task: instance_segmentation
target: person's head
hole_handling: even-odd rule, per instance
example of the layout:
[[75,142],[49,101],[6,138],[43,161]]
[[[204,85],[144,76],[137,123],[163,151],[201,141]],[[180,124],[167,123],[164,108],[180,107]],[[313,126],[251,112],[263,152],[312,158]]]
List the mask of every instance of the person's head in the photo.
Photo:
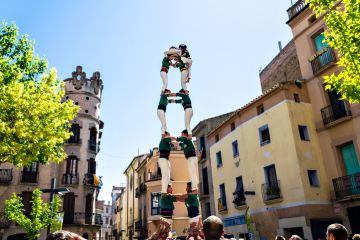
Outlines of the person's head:
[[186,188],[186,192],[189,193],[193,192],[192,191],[192,183],[191,182],[187,182]]
[[164,94],[169,93],[171,93],[171,90],[169,89],[165,89],[163,92]]
[[171,46],[169,49],[169,50],[173,49],[177,49],[176,48],[175,46]]
[[352,240],[360,240],[360,234],[354,234],[352,238]]
[[303,239],[299,236],[297,235],[293,235],[288,239],[291,240],[301,240]]
[[183,44],[180,44],[179,47],[179,49],[184,50],[188,49],[187,48],[187,45]]
[[343,225],[336,223],[328,226],[326,234],[326,240],[347,240],[348,236],[348,234],[347,229]]
[[186,136],[187,138],[188,134],[188,131],[186,129],[182,131],[181,134],[182,136]]
[[218,240],[223,234],[223,223],[220,218],[219,218],[216,216],[211,216],[207,218],[206,218],[203,223],[203,229],[204,235],[206,240],[211,240],[215,239]]
[[165,131],[163,136],[166,137],[170,136],[170,133],[166,131]]
[[184,89],[180,89],[179,92],[180,93],[184,94],[188,94],[189,92],[189,91]]
[[68,231],[61,230],[59,231],[54,232],[47,236],[46,240],[80,240],[84,239],[76,234]]
[[277,235],[276,237],[275,235],[275,240],[286,240],[285,237]]
[[167,193],[170,194],[172,194],[173,190],[171,186],[172,185],[168,185],[167,189]]

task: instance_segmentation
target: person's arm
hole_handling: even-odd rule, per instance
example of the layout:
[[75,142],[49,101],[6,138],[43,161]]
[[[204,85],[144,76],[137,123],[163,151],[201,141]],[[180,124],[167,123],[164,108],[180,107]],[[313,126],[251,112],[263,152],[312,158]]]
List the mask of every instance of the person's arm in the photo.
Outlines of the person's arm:
[[176,98],[175,103],[180,104],[182,103],[182,100],[181,99],[177,99]]

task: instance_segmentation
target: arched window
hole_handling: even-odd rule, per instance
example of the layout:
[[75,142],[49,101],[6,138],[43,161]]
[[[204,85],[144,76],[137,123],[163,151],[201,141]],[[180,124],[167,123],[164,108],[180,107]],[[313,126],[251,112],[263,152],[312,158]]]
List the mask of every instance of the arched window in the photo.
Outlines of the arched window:
[[72,131],[72,136],[69,138],[68,143],[80,143],[80,128],[79,124],[72,124],[72,125],[70,129],[71,133]]

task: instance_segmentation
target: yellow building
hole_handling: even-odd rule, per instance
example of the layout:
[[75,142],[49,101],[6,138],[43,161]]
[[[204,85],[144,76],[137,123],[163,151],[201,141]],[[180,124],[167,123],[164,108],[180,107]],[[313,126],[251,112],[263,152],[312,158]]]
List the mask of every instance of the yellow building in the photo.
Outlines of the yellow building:
[[226,233],[232,234],[236,237],[242,237],[249,232],[245,220],[245,212],[248,207],[253,223],[254,233],[257,238],[273,238],[277,235],[283,235],[287,238],[293,234],[297,234],[307,239],[313,239],[311,222],[321,219],[331,219],[335,217],[330,200],[330,191],[322,159],[323,159],[312,115],[313,110],[305,87],[300,88],[291,82],[276,84],[256,99],[236,111],[226,120],[208,135],[214,190],[214,197],[217,202],[216,207],[216,214],[223,219]]
[[334,210],[337,214],[337,221],[341,222],[353,233],[360,233],[360,227],[360,154],[360,104],[350,104],[345,101],[339,100],[340,95],[333,91],[328,91],[324,89],[322,76],[338,72],[340,69],[336,66],[337,58],[336,53],[322,40],[324,39],[323,32],[326,27],[322,17],[316,18],[314,14],[309,7],[301,0],[288,9],[289,19],[287,23],[291,28],[299,60],[301,72],[303,79],[306,83],[310,100],[312,104],[313,118],[318,136],[328,178],[328,186],[334,205]]

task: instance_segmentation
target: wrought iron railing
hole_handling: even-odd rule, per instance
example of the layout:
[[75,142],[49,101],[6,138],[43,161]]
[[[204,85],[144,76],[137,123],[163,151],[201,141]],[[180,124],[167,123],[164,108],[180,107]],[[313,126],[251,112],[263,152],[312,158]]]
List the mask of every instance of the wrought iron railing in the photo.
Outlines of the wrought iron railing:
[[243,192],[235,192],[233,193],[234,197],[233,204],[234,202],[235,207],[237,207],[241,206],[246,205],[246,198]]
[[72,214],[64,214],[64,222],[63,220],[64,225],[85,225],[83,224],[90,225],[102,225],[103,223],[101,215],[102,214],[92,213],[76,212]]
[[89,150],[96,152],[98,152],[98,146],[96,142],[93,142],[89,140]]
[[266,183],[262,184],[262,188],[263,200],[265,202],[272,200],[278,199],[282,199],[282,197],[280,185],[280,181],[278,179],[277,181],[273,181]]
[[141,183],[139,187],[140,187],[140,194],[146,193],[147,189],[147,187],[145,183],[143,183],[145,182]]
[[79,177],[78,173],[65,173],[64,175],[63,173],[62,184],[71,185],[78,184],[79,182]]
[[332,105],[330,105],[321,109],[321,113],[324,125],[327,125],[339,119],[350,116],[352,115],[350,111],[346,109],[345,102],[344,103],[344,104],[337,107]]
[[0,169],[0,184],[10,184],[12,181],[13,177],[12,173],[12,169]]
[[89,173],[85,173],[83,183],[84,185],[93,187],[97,188],[101,188],[103,184],[101,178],[102,177],[94,174]]
[[290,20],[301,12],[304,8],[308,6],[308,4],[306,4],[304,0],[300,0],[298,1],[289,8],[287,10],[288,15],[289,19]]
[[227,205],[226,200],[221,199],[223,198],[218,198],[218,211],[220,212],[227,211],[228,207],[227,209]]
[[335,53],[332,48],[328,47],[325,47],[310,60],[311,65],[313,72],[314,76],[315,75],[318,73],[332,62],[336,62],[336,57]]
[[21,182],[24,183],[37,183],[38,179],[38,172],[28,171],[22,171],[21,174]]
[[354,174],[345,176],[337,178],[332,179],[334,188],[335,191],[336,199],[340,200],[345,198],[350,197],[357,195],[359,195],[360,197],[360,173],[356,173]]

